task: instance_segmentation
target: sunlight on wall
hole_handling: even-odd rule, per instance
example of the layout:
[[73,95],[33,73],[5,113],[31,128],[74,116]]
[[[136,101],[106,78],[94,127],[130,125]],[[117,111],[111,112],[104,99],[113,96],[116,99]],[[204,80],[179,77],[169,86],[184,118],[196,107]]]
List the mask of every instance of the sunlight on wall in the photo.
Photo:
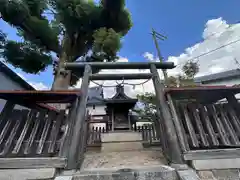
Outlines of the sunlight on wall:
[[87,109],[91,115],[106,115],[106,111],[105,110],[106,106],[94,106],[96,107],[92,106],[88,106],[90,107],[87,107]]

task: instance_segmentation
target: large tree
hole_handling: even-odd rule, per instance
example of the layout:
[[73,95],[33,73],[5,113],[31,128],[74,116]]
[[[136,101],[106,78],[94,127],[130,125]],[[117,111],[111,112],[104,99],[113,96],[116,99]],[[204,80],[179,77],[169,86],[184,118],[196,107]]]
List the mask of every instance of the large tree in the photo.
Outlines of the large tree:
[[73,85],[81,76],[82,72],[78,72],[74,74],[69,71],[65,76],[61,76],[61,68],[65,62],[84,61],[115,61],[117,58],[117,53],[121,46],[121,38],[128,32],[132,25],[130,15],[125,6],[125,0],[101,0],[98,4],[93,0],[5,0],[0,0],[0,11],[2,19],[17,29],[19,35],[23,40],[19,42],[10,40],[1,41],[1,54],[4,59],[15,67],[20,68],[25,72],[35,74],[45,70],[50,65],[57,65],[55,69],[55,76],[53,85],[53,89],[67,88],[69,85]]

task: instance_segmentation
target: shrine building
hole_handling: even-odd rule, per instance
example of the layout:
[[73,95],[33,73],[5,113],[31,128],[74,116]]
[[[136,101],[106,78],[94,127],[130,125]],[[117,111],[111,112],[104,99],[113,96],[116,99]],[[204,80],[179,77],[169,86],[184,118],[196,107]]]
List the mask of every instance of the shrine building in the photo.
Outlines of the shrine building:
[[131,118],[131,113],[130,115],[131,109],[133,109],[134,108],[138,100],[134,98],[131,98],[126,95],[124,91],[124,86],[122,85],[117,85],[116,88],[116,92],[114,96],[110,98],[104,98],[103,91],[102,87],[98,87],[90,88],[88,94],[88,99],[87,108],[91,116],[91,122],[92,126],[98,126],[103,127],[110,131],[121,130],[130,130],[135,123],[134,118]]

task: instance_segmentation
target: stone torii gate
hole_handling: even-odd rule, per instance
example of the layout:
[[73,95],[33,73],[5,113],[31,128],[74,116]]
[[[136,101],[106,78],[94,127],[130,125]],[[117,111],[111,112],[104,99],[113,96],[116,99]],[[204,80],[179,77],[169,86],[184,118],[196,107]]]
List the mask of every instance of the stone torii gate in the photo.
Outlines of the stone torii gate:
[[[81,130],[83,127],[83,123],[85,119],[88,91],[90,80],[129,80],[144,79],[148,79],[152,78],[158,102],[157,107],[158,114],[160,115],[159,123],[165,129],[164,136],[161,137],[161,142],[167,142],[168,146],[168,150],[167,155],[171,162],[177,164],[182,164],[183,162],[179,143],[177,135],[169,108],[166,100],[164,94],[164,85],[160,79],[157,69],[171,69],[175,67],[173,63],[169,62],[134,62],[130,63],[122,62],[114,62],[110,63],[65,63],[64,70],[69,70],[73,72],[84,72],[82,80],[81,91],[81,97],[78,103],[75,126],[73,128],[73,135],[71,139],[70,147],[68,149],[68,161],[67,165],[68,169],[75,169],[78,163],[77,161],[80,153],[79,148],[79,141],[81,138]],[[92,74],[93,71],[103,70],[101,69],[150,69],[150,73],[128,74]]]

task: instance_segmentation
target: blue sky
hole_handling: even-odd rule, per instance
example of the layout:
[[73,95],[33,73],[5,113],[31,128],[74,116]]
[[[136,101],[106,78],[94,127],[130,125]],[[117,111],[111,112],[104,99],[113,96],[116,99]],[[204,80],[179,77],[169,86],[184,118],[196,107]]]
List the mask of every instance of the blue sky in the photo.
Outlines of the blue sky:
[[240,12],[238,8],[240,7],[240,1],[236,0],[224,1],[226,0],[203,0],[199,1],[185,0],[131,0],[127,1],[127,6],[132,14],[134,25],[130,32],[125,38],[124,46],[121,51],[122,56],[126,56],[131,60],[139,61],[140,60],[144,60],[140,57],[145,51],[155,52],[154,45],[151,38],[150,32],[152,27],[161,33],[167,36],[168,40],[160,43],[163,56],[166,58],[171,55],[177,56],[184,51],[184,49],[194,44],[201,39],[202,34],[206,22],[211,19],[222,17],[230,23],[235,23],[240,20]]
[[[196,0],[141,0],[126,0],[127,6],[132,15],[133,25],[132,29],[129,32],[124,38],[123,42],[123,46],[119,54],[121,56],[126,58],[130,61],[143,61],[146,59],[142,56],[146,51],[155,54],[155,48],[150,33],[152,28],[168,37],[166,41],[160,43],[161,50],[164,58],[166,59],[170,56],[178,56],[183,53],[184,53],[185,49],[194,45],[198,42],[203,40],[202,35],[207,21],[221,17],[229,24],[234,24],[240,21],[240,13],[239,9],[240,5],[240,0]],[[39,75],[31,75],[23,73],[18,69],[14,71],[22,74],[29,81],[38,83],[42,82],[48,86],[50,86],[52,82],[52,72],[49,70]],[[4,22],[0,21],[0,27],[4,32],[8,33],[9,38],[13,39],[17,39],[17,37],[14,30]]]

